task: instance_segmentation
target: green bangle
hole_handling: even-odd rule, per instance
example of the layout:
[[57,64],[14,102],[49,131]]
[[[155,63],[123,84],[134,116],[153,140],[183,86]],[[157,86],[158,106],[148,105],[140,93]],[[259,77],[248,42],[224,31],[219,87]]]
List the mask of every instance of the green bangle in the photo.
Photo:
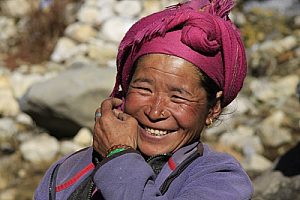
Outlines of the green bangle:
[[109,152],[107,156],[105,157],[110,157],[110,156],[123,151],[127,149],[125,148],[119,148],[115,149]]

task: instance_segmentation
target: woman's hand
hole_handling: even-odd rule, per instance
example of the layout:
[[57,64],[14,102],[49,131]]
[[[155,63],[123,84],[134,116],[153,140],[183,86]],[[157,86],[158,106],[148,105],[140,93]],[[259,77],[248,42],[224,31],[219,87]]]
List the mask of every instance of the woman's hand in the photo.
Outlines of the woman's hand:
[[110,98],[103,101],[100,108],[98,108],[96,112],[100,112],[101,116],[95,118],[96,120],[94,128],[93,143],[93,148],[104,157],[105,157],[108,149],[113,146],[121,144],[130,146],[135,149],[137,148],[138,123],[136,119],[125,113],[117,109],[116,108],[122,104],[122,100],[115,98]]

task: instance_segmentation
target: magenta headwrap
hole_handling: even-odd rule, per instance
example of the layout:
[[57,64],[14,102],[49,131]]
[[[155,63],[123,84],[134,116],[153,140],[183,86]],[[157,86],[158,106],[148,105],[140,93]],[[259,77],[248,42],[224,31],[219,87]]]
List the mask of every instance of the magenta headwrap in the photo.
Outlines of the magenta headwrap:
[[159,53],[177,56],[182,58],[192,63],[213,80],[223,92],[222,107],[226,106],[235,98],[242,87],[246,75],[247,67],[244,47],[237,29],[227,16],[234,5],[233,0],[192,0],[185,3],[175,5],[164,10],[141,19],[130,28],[121,42],[119,47],[117,59],[117,74],[115,86],[111,95],[115,97],[124,98],[128,88],[129,81],[135,62],[140,56],[151,53]]

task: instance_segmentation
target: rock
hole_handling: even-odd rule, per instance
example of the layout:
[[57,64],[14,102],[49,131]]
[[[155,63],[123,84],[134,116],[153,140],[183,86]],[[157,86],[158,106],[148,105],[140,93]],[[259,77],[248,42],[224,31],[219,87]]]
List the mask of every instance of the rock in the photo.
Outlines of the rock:
[[17,30],[15,22],[13,18],[9,18],[4,16],[0,16],[0,31],[1,29],[0,36],[0,48],[3,52],[8,51],[9,45],[11,43],[7,42],[11,39],[16,38],[17,32]]
[[16,71],[10,76],[10,80],[13,92],[13,96],[17,99],[21,98],[31,86],[32,85],[39,82],[42,82],[52,77],[52,75],[29,74],[23,74]]
[[277,99],[288,98],[295,94],[295,88],[296,88],[299,81],[299,77],[296,75],[293,74],[291,75],[286,76],[275,82],[273,87],[274,87],[275,94]]
[[115,44],[104,42],[100,40],[94,40],[92,41],[91,41],[88,47],[88,57],[101,65],[106,65],[107,62],[109,62],[109,60],[115,60],[116,54],[117,56],[117,51],[118,47]]
[[73,49],[77,49],[76,47],[76,43],[72,40],[66,37],[63,37],[59,39],[55,47],[54,51],[51,56],[51,60],[55,62],[61,62],[66,60],[70,58],[76,54],[77,52]]
[[289,178],[283,176],[280,172],[276,171],[267,171],[267,172],[255,179],[253,182],[255,193],[253,200],[284,200],[282,199],[291,200],[300,200],[299,192],[300,190],[300,175]]
[[[14,174],[22,167],[21,162],[19,156],[15,154],[7,156],[1,156],[0,159],[0,190],[2,191],[9,186],[14,178]],[[4,198],[0,198],[1,200]]]
[[85,5],[81,7],[77,15],[78,20],[83,23],[91,25],[96,27],[100,25],[107,19],[113,16],[114,15],[112,11],[111,7],[103,7],[99,8],[92,6],[87,6]]
[[281,54],[286,51],[290,50],[296,47],[297,47],[298,43],[297,39],[295,36],[291,35],[280,40],[276,41],[269,40],[260,45],[259,51],[263,52],[268,53],[274,56],[277,56]]
[[161,0],[153,0],[149,1],[143,1],[143,9],[141,13],[140,14],[139,18],[143,17],[158,11],[159,9],[160,11],[161,5]]
[[277,14],[278,15],[297,15],[299,10],[299,3],[297,3],[297,0],[287,0],[284,2],[283,2],[280,0],[275,0],[261,1],[258,0],[254,1],[248,1],[244,4],[245,10],[250,10],[254,8],[260,8],[260,9],[268,11],[269,10],[274,10]]
[[0,194],[0,199],[3,200],[13,200],[17,199],[17,189],[15,188],[12,188],[5,190],[1,193]]
[[0,115],[2,115],[5,117],[13,117],[17,115],[20,111],[18,102],[16,100],[13,96],[13,93],[11,89],[9,88],[0,88]]
[[20,101],[21,110],[31,116],[37,124],[49,130],[51,134],[57,137],[70,137],[75,135],[81,127],[87,127],[92,129],[94,122],[94,113],[96,109],[100,104],[103,99],[108,97],[114,84],[115,72],[113,69],[105,68],[99,68],[94,66],[86,65],[82,63],[77,63],[64,72],[52,79],[32,86],[30,90],[24,95]]
[[267,118],[259,125],[258,130],[259,135],[263,143],[268,146],[274,147],[278,147],[281,145],[288,143],[292,141],[292,138],[290,130],[280,127],[286,115],[282,112],[281,111],[277,111]]
[[17,128],[18,133],[22,133],[26,131],[31,131],[35,126],[35,124],[30,116],[25,113],[21,113],[16,117],[15,121]]
[[220,137],[219,141],[224,145],[230,146],[236,149],[241,152],[249,152],[250,148],[253,153],[262,153],[264,149],[259,137],[255,135],[254,134],[254,129],[249,127],[241,126],[239,126],[236,131],[227,133],[225,133]]
[[14,119],[8,118],[0,118],[0,142],[6,141],[12,139],[15,135],[17,132],[17,128],[13,120]]
[[78,144],[71,141],[65,140],[67,141],[62,141],[60,144],[60,155],[64,155],[63,156],[68,154],[71,153],[72,153],[79,150],[83,148],[82,146]]
[[24,0],[4,0],[0,2],[1,10],[2,12],[3,10],[5,14],[9,16],[17,18],[24,17],[31,11],[38,7],[37,6],[38,1],[36,0],[32,1]]
[[255,79],[250,83],[249,87],[251,90],[254,96],[259,100],[265,102],[267,102],[276,97],[276,95],[272,85],[269,80],[263,79]]
[[122,0],[124,1],[120,1],[115,4],[114,9],[118,15],[122,16],[123,17],[132,17],[136,16],[140,13],[142,9],[142,5],[141,1],[137,0]]
[[76,23],[74,23],[68,26],[65,31],[66,36],[67,36],[76,41],[81,43],[86,42],[92,38],[96,36],[97,32],[93,27],[87,24],[82,23],[78,22]]
[[90,130],[90,129],[85,128],[81,128],[77,134],[73,139],[74,142],[79,145],[83,147],[90,146],[92,143],[93,136]]
[[20,113],[16,118],[16,122],[21,124],[29,126],[33,126],[34,125],[33,121],[31,117],[25,113]]
[[241,163],[243,167],[247,172],[252,173],[258,174],[264,171],[271,169],[272,165],[272,162],[266,158],[261,155],[257,154],[254,154],[252,155],[246,159],[244,159]]
[[[105,22],[102,27],[101,29],[101,33],[103,36],[105,40],[111,41],[117,43],[119,43],[124,36],[128,29],[133,25],[134,21],[130,19],[126,18],[118,17],[113,17]],[[117,27],[119,28],[116,28]]]
[[56,138],[52,137],[47,134],[42,134],[34,138],[24,142],[20,145],[20,150],[22,155],[24,159],[34,164],[37,164],[43,162],[48,162],[53,160],[59,151],[59,144]]
[[257,108],[255,107],[248,97],[241,95],[239,95],[236,99],[227,106],[226,109],[232,111],[233,114],[236,115],[242,115],[247,113],[250,112],[253,114],[258,112]]

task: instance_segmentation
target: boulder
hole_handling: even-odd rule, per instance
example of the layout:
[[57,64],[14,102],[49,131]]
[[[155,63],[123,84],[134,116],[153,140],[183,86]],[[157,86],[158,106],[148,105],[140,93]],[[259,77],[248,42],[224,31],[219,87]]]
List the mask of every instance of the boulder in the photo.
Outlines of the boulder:
[[20,106],[21,110],[31,116],[38,126],[42,127],[49,130],[51,135],[59,138],[64,137],[73,137],[79,130],[82,127],[92,128],[94,123],[94,113],[96,109],[100,104],[102,100],[108,97],[112,89],[115,77],[115,71],[110,68],[101,68],[82,63],[75,63],[67,70],[52,79],[40,83],[34,84],[20,100]]
[[300,200],[300,194],[299,196],[300,186],[300,175],[289,178],[282,175],[282,173],[278,171],[267,171],[262,175],[255,179],[253,182],[255,193],[253,200],[284,200],[282,199],[289,200]]

